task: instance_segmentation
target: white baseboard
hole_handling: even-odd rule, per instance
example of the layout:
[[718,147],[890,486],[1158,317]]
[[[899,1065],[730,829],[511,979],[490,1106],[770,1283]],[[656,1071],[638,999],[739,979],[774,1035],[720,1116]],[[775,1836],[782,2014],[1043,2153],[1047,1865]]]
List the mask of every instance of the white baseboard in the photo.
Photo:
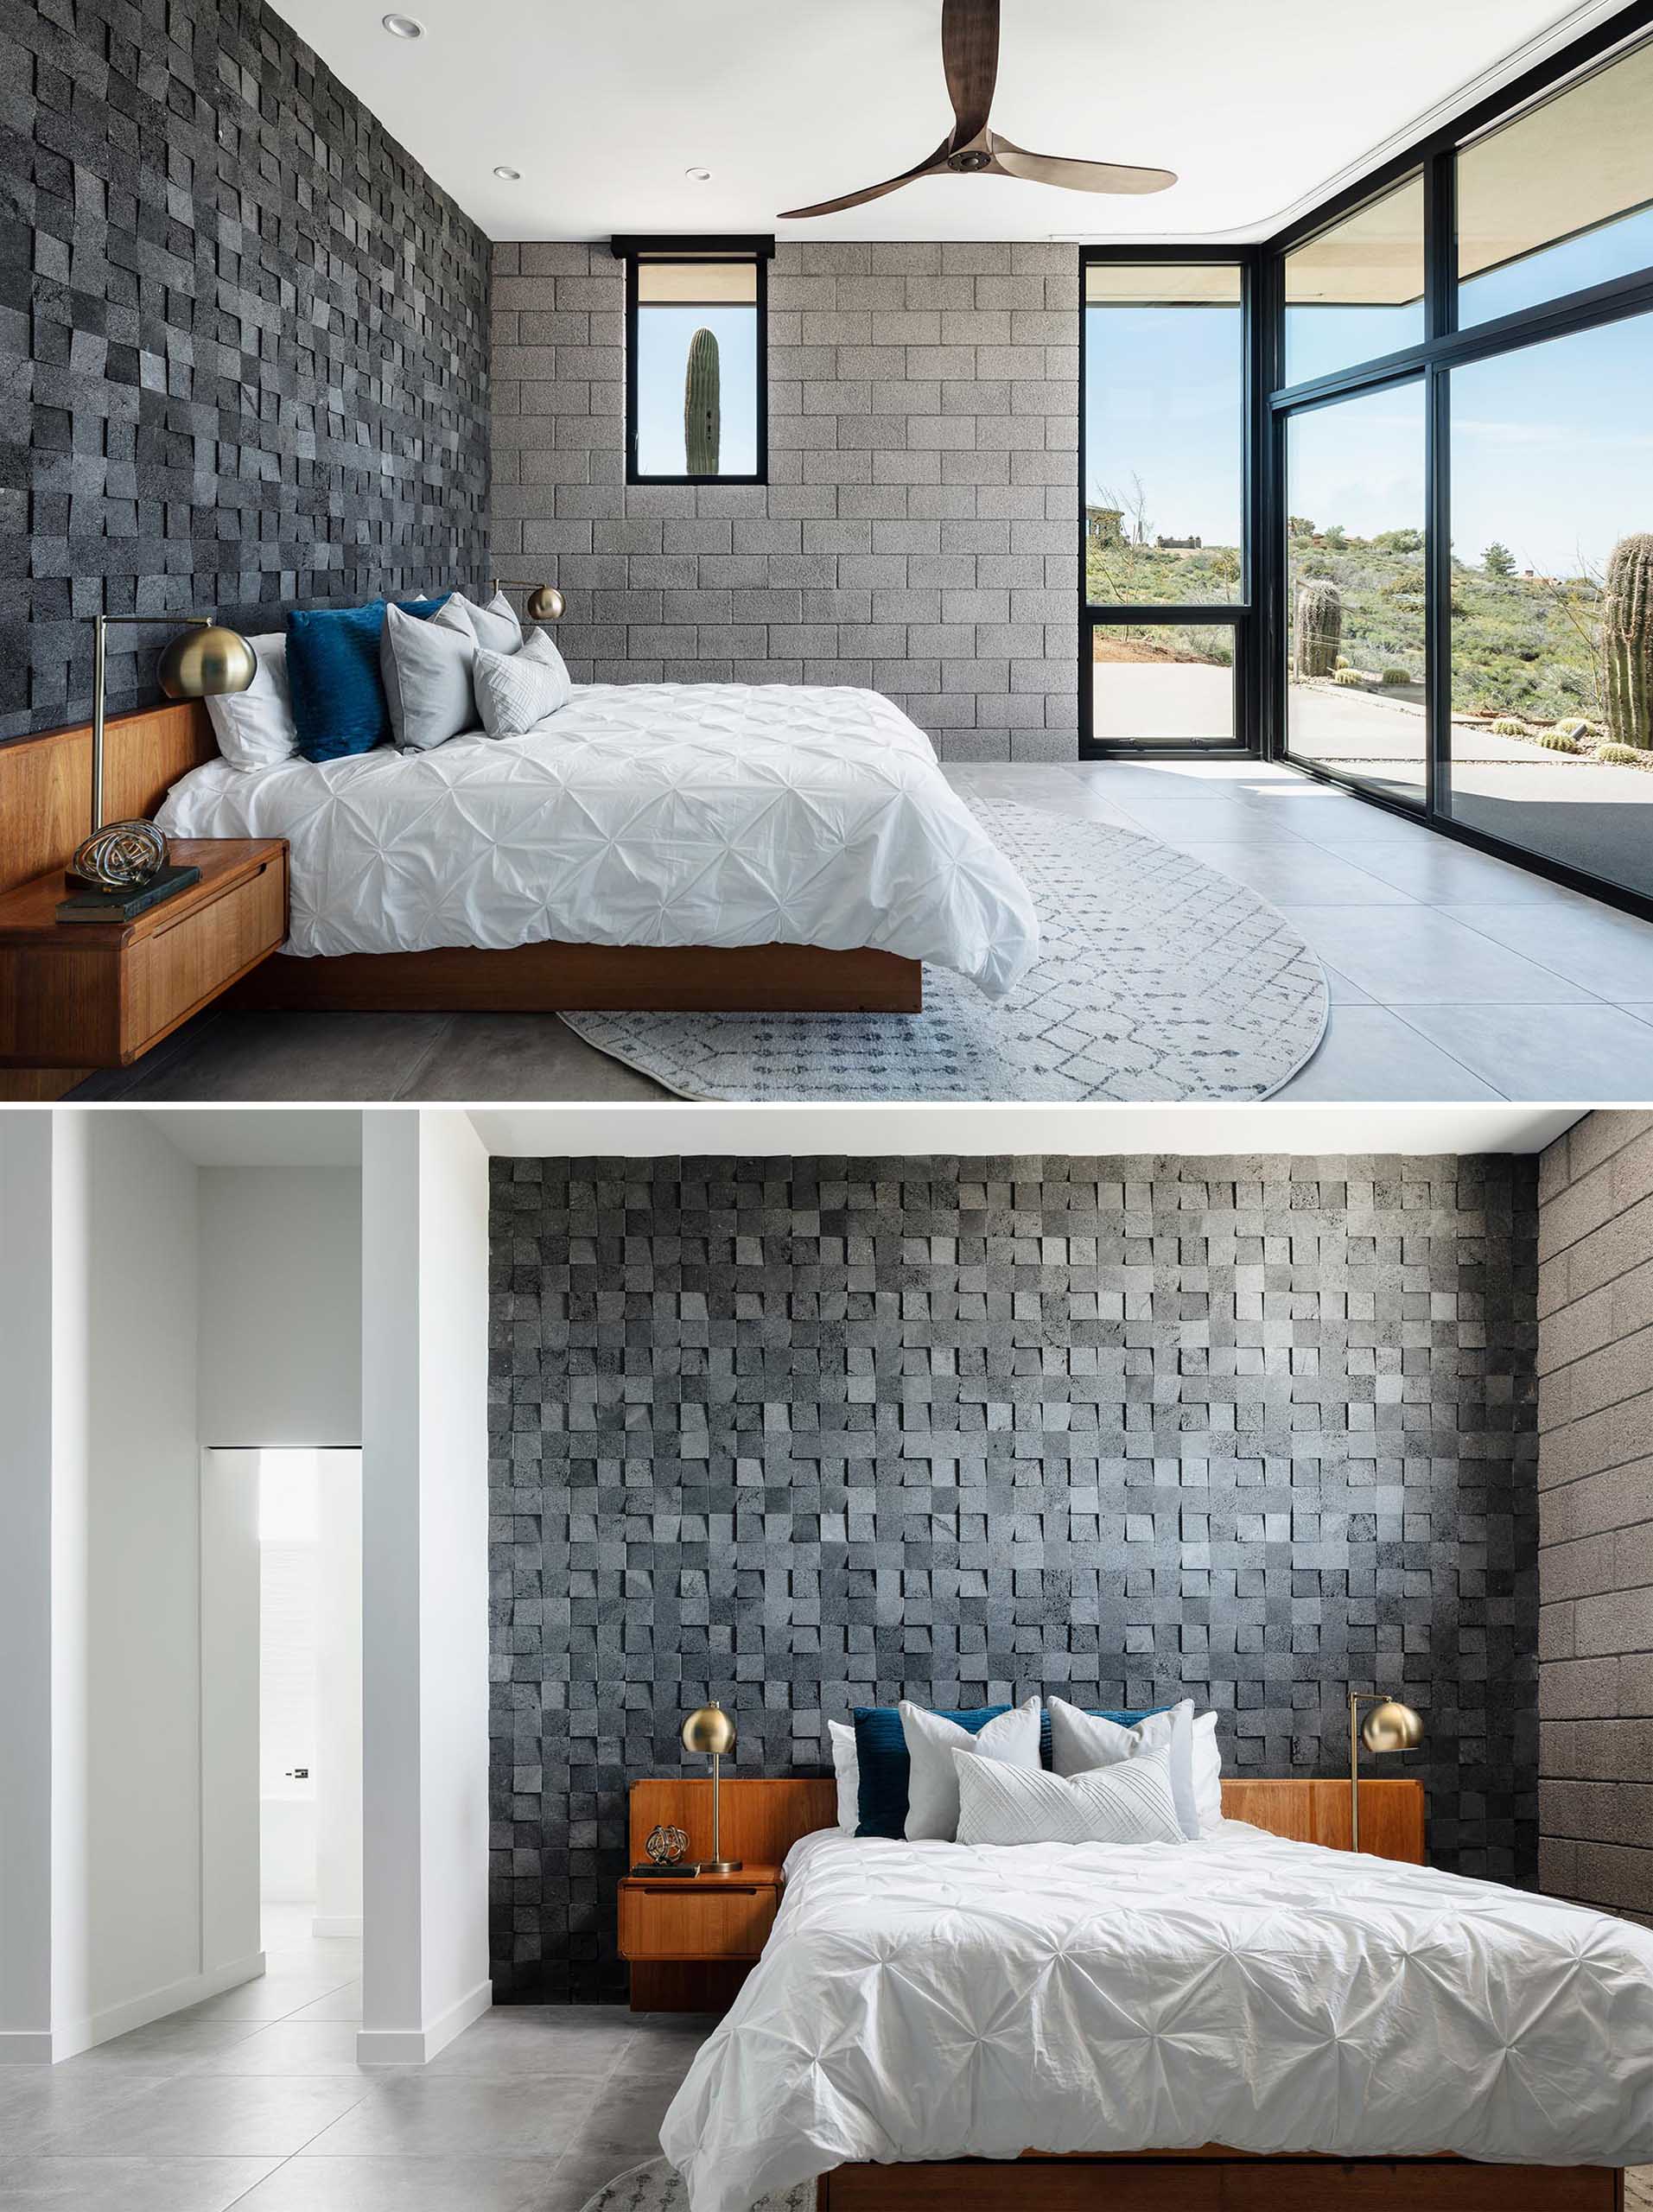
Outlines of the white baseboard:
[[8,2058],[7,2044],[15,2040],[30,2045],[43,2042],[50,2047],[43,2051],[27,2050],[14,2055],[26,2058],[42,2056],[54,2063],[264,1974],[265,1957],[262,1950],[203,1974],[187,1977],[52,2031],[48,2036],[0,2037],[0,2063]]
[[492,2005],[491,1983],[485,1980],[423,2028],[409,2030],[364,2029],[357,2032],[356,2063],[366,2066],[425,2064]]
[[360,1915],[352,1916],[315,1916],[311,1921],[311,1933],[315,1938],[359,1940],[362,1933],[362,1918]]

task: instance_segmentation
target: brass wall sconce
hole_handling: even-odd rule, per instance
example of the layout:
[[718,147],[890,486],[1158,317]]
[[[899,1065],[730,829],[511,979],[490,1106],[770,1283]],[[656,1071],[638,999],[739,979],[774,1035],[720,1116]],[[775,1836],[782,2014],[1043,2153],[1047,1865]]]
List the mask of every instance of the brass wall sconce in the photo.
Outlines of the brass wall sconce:
[[691,1713],[683,1724],[681,1740],[690,1752],[710,1758],[712,1768],[713,1811],[713,1840],[711,1859],[701,1861],[698,1871],[704,1873],[727,1873],[740,1870],[742,1861],[725,1860],[721,1854],[720,1807],[719,1803],[721,1758],[735,1746],[736,1731],[733,1718],[715,1700]]
[[[1365,1694],[1351,1691],[1349,1698],[1350,1727],[1350,1769],[1352,1851],[1359,1852],[1359,1753],[1362,1745],[1375,1754],[1388,1754],[1415,1748],[1424,1739],[1423,1721],[1415,1710],[1385,1694]],[[1373,1707],[1361,1720],[1359,1709],[1364,1704]]]
[[[58,908],[65,919],[122,919],[157,903],[198,879],[198,869],[168,868],[168,841],[154,823],[145,820],[104,821],[106,662],[106,631],[111,625],[156,626],[163,617],[99,614],[95,618],[89,835],[79,845],[67,871],[71,897]],[[257,672],[257,658],[244,636],[203,618],[189,618],[188,626],[163,651],[156,671],[160,687],[167,698],[186,700],[235,693],[248,689]]]
[[495,577],[492,581],[492,594],[502,591],[521,591],[528,594],[524,608],[529,620],[537,623],[554,622],[561,619],[566,609],[565,595],[555,585],[543,582],[535,583]]

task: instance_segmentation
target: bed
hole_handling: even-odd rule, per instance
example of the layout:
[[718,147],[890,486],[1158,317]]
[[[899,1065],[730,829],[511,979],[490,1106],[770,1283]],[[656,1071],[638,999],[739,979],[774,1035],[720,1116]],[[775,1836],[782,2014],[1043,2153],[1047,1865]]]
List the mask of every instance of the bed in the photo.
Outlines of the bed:
[[835,1827],[805,1835],[788,1850],[781,1910],[762,1957],[696,2058],[663,2124],[662,2146],[685,2177],[691,2212],[743,2212],[767,2193],[817,2179],[826,2212],[888,2212],[891,2207],[1287,2207],[1358,2202],[1415,2208],[1609,2207],[1619,2199],[1622,2166],[1653,2159],[1653,1933],[1584,1908],[1413,1865],[1329,1848],[1228,1819],[1182,1847],[1033,1845],[999,1849],[849,1838]]
[[[527,997],[497,980],[505,955],[520,979],[533,947],[679,960],[683,987],[693,990],[695,973],[736,976],[764,954],[771,977],[753,1004],[913,1004],[924,963],[951,967],[994,998],[1011,989],[1036,957],[1039,925],[1025,884],[944,779],[927,737],[881,694],[848,687],[664,684],[576,686],[568,706],[524,738],[457,737],[427,753],[374,752],[318,766],[296,760],[248,774],[218,760],[191,769],[169,791],[156,818],[175,837],[280,836],[290,844],[291,932],[283,954],[257,976],[262,1003],[637,1005],[636,997],[540,996],[555,981],[531,982]],[[811,960],[859,962],[873,996],[775,995],[775,967],[807,978]],[[597,958],[596,972],[612,978],[624,969]]]

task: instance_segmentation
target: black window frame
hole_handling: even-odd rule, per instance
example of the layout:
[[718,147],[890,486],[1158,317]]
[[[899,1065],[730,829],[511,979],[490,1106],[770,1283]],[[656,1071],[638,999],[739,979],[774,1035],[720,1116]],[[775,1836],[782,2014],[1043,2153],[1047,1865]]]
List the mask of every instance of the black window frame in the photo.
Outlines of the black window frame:
[[[775,251],[773,235],[616,235],[610,240],[612,254],[625,263],[626,292],[625,340],[626,480],[627,486],[763,486],[768,485],[768,265]],[[756,469],[751,473],[707,475],[640,473],[638,468],[638,273],[640,261],[650,258],[723,263],[751,260],[755,269],[757,357],[755,386]]]
[[[1259,416],[1257,306],[1261,251],[1256,246],[1144,245],[1082,248],[1079,252],[1078,414],[1078,751],[1080,760],[1257,757],[1259,747],[1256,621],[1257,597],[1255,552],[1262,542],[1256,510]],[[1089,599],[1085,537],[1085,509],[1089,466],[1086,436],[1087,270],[1093,265],[1146,267],[1204,266],[1237,269],[1241,282],[1243,385],[1241,411],[1242,467],[1241,596],[1224,602],[1093,602]],[[1224,740],[1100,740],[1095,735],[1093,632],[1105,627],[1163,626],[1172,624],[1230,630],[1234,686],[1233,736]]]
[[[1465,143],[1565,89],[1568,80],[1611,60],[1653,32],[1653,0],[1638,0],[1459,113],[1268,239],[1262,251],[1257,371],[1262,397],[1262,492],[1256,548],[1258,588],[1256,725],[1263,738],[1259,753],[1459,842],[1643,918],[1653,918],[1653,897],[1478,829],[1449,812],[1452,733],[1451,542],[1451,376],[1455,368],[1653,312],[1653,266],[1460,329],[1457,319],[1456,157]],[[1422,798],[1415,804],[1328,765],[1288,751],[1286,668],[1288,636],[1286,461],[1289,421],[1298,413],[1420,379],[1425,392],[1425,583],[1427,738]],[[1424,178],[1424,336],[1419,343],[1294,385],[1283,385],[1285,255],[1418,173]]]

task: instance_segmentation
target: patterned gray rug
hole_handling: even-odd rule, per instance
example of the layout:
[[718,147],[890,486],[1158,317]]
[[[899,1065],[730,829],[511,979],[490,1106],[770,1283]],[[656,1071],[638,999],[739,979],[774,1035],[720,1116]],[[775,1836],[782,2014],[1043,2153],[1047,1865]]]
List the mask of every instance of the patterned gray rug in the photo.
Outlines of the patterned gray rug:
[[973,791],[965,800],[1025,878],[1040,917],[1042,947],[1036,966],[1008,998],[994,1003],[951,971],[927,966],[922,1014],[567,1014],[562,1017],[583,1039],[686,1098],[731,1101],[885,1100],[1160,1101],[1264,1098],[1278,1090],[1313,1055],[1328,1016],[1328,988],[1319,961],[1283,914],[1244,886],[1156,839],[1103,823],[1069,817]]
[[[687,2212],[689,2196],[680,2175],[663,2157],[631,2168],[612,2179],[587,2201],[581,2212]],[[806,2182],[763,2198],[751,2212],[814,2212],[816,2192],[814,2182]]]

